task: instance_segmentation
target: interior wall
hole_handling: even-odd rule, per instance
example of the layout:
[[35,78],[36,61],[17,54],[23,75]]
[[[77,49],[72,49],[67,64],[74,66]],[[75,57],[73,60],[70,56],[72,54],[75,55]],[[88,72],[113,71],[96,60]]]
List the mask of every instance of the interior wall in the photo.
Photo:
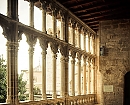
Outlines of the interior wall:
[[102,84],[100,84],[102,89],[101,94],[101,101],[99,102],[103,102],[103,105],[123,105],[124,87],[124,77],[127,72],[130,71],[130,21],[129,19],[125,19],[123,20],[112,20],[104,21],[100,22],[99,40],[100,54],[101,54],[99,57],[99,72],[101,73],[102,79],[101,79],[97,81],[102,81]]

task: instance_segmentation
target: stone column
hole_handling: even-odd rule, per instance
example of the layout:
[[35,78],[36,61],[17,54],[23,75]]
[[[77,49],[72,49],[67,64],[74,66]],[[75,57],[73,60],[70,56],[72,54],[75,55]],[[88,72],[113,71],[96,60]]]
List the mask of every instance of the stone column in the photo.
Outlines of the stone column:
[[71,26],[71,44],[75,46],[75,25],[72,21]]
[[87,58],[88,66],[87,65],[88,69],[88,73],[87,86],[87,94],[90,94],[90,66],[91,68],[90,63],[90,58]]
[[43,100],[46,99],[46,49],[42,49],[42,98]]
[[94,94],[95,92],[95,74],[94,61],[95,61],[94,58],[92,58],[91,63],[91,94]]
[[7,96],[6,103],[12,104],[15,105],[13,104],[18,104],[18,44],[19,43],[15,42],[8,41],[7,44]]
[[45,3],[42,3],[42,30],[45,34],[46,32],[46,8],[45,5],[46,7]]
[[88,51],[90,54],[90,33],[88,31]]
[[56,10],[53,10],[52,13],[52,19],[53,31],[53,36],[56,37],[57,37],[57,28],[56,21],[57,23],[56,18]]
[[45,39],[40,39],[40,45],[42,49],[42,54],[41,52],[42,56],[42,99],[45,100],[47,99],[46,94],[46,53],[48,52],[46,52],[48,45],[47,40]]
[[93,54],[95,54],[95,38],[93,34],[92,38],[92,42],[93,46],[92,44],[93,48]]
[[83,64],[84,62],[83,67],[83,94],[86,95],[86,56],[84,54],[83,59]]
[[57,97],[56,92],[56,62],[57,54],[53,54],[52,59],[52,66],[53,70],[52,75],[52,98],[56,98]]
[[26,33],[27,38],[27,42],[29,45],[29,100],[34,100],[33,91],[33,58],[34,50],[34,46],[36,43],[37,39],[32,35],[27,35]]
[[61,17],[61,40],[64,40],[65,42],[65,21],[63,17]]
[[30,26],[33,27],[34,27],[34,3],[32,2],[30,2]]
[[72,55],[71,66],[71,95],[74,96],[75,96],[75,55],[76,57],[75,52],[72,52],[71,57]]
[[33,91],[33,56],[34,50],[33,45],[30,45],[29,50],[29,100],[34,100]]
[[81,95],[81,54],[79,53],[77,53],[77,60],[78,58],[77,66],[78,71],[77,69],[78,72],[77,75],[77,79],[78,83],[77,81],[78,85],[78,88],[77,86],[78,91],[78,95]]
[[80,37],[81,30],[78,26],[77,30],[78,32],[78,39],[77,43],[79,48],[81,48],[81,37],[80,39],[81,35]]
[[65,97],[65,57],[63,56],[62,55],[60,60],[61,64],[61,88],[60,95],[61,97]]
[[86,52],[86,32],[84,32],[84,49]]

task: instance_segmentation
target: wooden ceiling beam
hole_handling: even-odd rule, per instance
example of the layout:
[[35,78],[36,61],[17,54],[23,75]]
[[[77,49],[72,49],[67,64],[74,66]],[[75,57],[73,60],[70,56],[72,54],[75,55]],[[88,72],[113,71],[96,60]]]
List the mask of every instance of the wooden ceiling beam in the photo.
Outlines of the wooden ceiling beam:
[[111,5],[116,5],[120,3],[118,2],[108,2],[110,3],[105,3],[101,4],[101,3],[95,5],[91,5],[87,7],[79,9],[79,8],[72,10],[72,12],[76,14],[77,13],[85,12],[94,10],[99,9],[106,7],[109,7]]
[[[101,10],[90,11],[90,12],[87,12],[85,13],[83,12],[83,13],[78,13],[78,14],[76,14],[79,18],[82,18],[88,16],[96,15],[97,14],[99,15],[99,14],[110,13],[111,12],[122,10],[123,8],[122,7],[115,8],[115,7],[110,9],[101,9]],[[124,9],[125,9],[125,8]]]
[[90,0],[88,2],[84,1],[80,3],[79,2],[75,3],[77,4],[69,5],[70,8],[68,9],[77,8],[78,8],[82,6],[87,6],[95,3],[102,2],[102,0],[92,0],[94,1]]

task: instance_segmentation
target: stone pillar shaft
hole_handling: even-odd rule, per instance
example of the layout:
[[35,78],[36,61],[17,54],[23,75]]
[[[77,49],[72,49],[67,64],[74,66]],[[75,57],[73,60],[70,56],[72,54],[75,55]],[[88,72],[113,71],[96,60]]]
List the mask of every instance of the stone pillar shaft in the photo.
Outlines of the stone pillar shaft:
[[74,96],[75,96],[75,58],[72,58],[71,63],[71,95]]
[[56,37],[57,30],[56,19],[55,11],[53,11],[52,14],[52,19],[53,31],[53,36]]
[[87,86],[87,94],[90,94],[90,63],[89,58],[87,62],[88,62],[88,73]]
[[88,52],[90,52],[90,33],[88,33]]
[[71,31],[71,44],[75,46],[75,28],[72,22]]
[[53,70],[52,75],[52,90],[53,94],[52,92],[52,98],[56,98],[57,97],[56,92],[56,59],[57,55],[55,54],[53,54],[52,61],[52,66]]
[[86,95],[86,56],[84,59],[83,72],[83,94]]
[[34,3],[32,2],[30,2],[30,26],[33,27],[34,27]]
[[91,86],[92,90],[91,88],[91,94],[94,94],[95,92],[95,73],[94,66],[94,62],[92,62],[91,65]]
[[29,50],[29,100],[34,100],[33,91],[33,55],[34,51],[33,53],[34,49],[33,46],[30,45]]
[[84,49],[86,52],[86,33],[84,33]]
[[77,86],[78,90],[78,95],[81,95],[81,63],[80,58],[77,63],[78,69],[77,67],[78,70],[76,71],[78,71],[77,75],[78,79],[77,77],[78,84],[78,88]]
[[12,42],[8,41],[7,44],[7,97],[6,102],[12,104],[18,104],[18,69],[17,71],[18,67],[17,69],[18,61],[17,63],[18,59],[17,61],[18,56],[17,51],[18,53],[18,43],[16,42]]
[[42,51],[42,98],[43,100],[46,99],[46,50],[44,48]]
[[78,29],[78,37],[77,41],[78,39],[77,43],[79,48],[81,48],[81,41],[80,36],[81,38],[80,33],[80,29]]
[[42,30],[45,34],[46,32],[46,10],[44,9],[42,9]]
[[61,40],[64,40],[65,42],[65,22],[63,18],[61,16]]
[[61,91],[60,95],[61,97],[65,97],[65,57],[63,55],[61,58],[61,89],[60,93]]

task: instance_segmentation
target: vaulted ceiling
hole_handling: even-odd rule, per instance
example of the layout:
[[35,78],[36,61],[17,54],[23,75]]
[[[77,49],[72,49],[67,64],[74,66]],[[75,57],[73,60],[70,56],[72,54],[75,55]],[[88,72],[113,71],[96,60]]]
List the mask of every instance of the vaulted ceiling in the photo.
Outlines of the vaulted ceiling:
[[89,26],[95,31],[97,32],[99,28],[99,22],[102,21],[107,20],[124,19],[130,19],[130,0],[57,0],[58,2],[68,9],[79,18],[85,23]]

